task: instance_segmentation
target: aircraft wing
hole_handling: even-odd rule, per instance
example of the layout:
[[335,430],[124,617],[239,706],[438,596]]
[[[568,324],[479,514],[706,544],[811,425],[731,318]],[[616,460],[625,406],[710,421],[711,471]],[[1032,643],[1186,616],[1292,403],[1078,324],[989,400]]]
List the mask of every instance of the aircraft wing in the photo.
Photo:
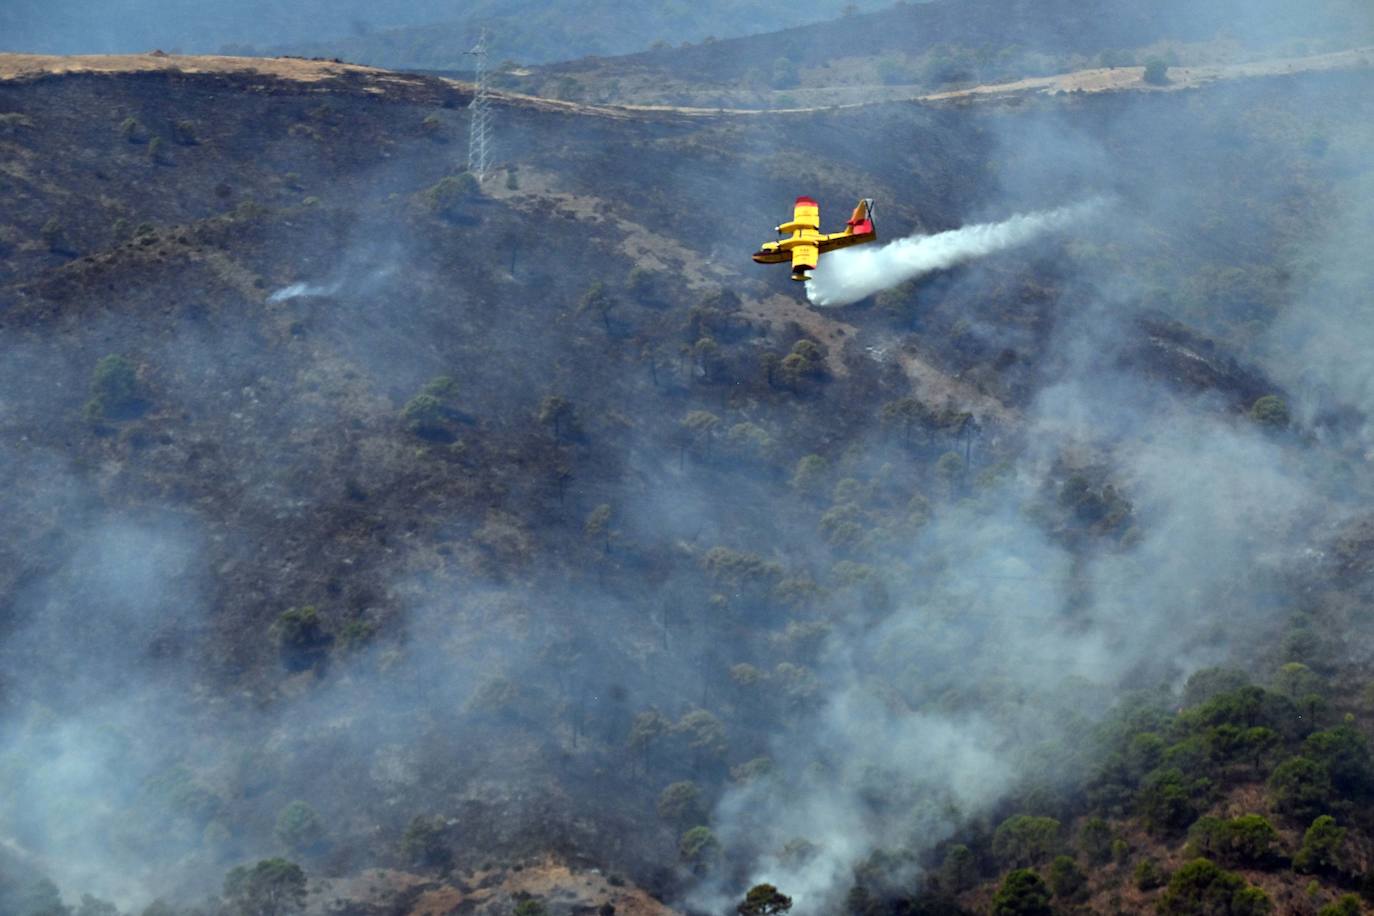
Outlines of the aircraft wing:
[[802,280],[807,279],[807,272],[816,267],[820,253],[818,246],[814,245],[797,245],[791,249],[792,261],[792,273],[793,279]]
[[776,228],[779,233],[789,233],[809,230],[814,231],[820,227],[819,207],[818,203],[810,197],[803,196],[797,198],[795,203],[793,220]]

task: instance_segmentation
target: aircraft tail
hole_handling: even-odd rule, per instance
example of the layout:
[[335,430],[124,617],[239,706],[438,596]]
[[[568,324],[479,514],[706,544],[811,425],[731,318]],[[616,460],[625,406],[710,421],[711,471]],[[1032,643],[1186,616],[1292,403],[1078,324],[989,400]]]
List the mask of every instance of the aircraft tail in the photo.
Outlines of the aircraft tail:
[[873,199],[866,198],[860,200],[847,224],[849,231],[854,234],[859,235],[873,234],[875,230],[873,215]]

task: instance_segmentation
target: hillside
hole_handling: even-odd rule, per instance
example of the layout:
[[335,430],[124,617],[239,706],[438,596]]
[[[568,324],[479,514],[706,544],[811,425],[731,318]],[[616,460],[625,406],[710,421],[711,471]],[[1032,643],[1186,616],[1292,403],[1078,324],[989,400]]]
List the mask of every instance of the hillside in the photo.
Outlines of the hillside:
[[[467,84],[326,62],[164,57],[58,60],[0,54],[0,472],[0,779],[0,903],[5,912],[107,914],[85,892],[155,916],[252,912],[255,880],[299,886],[309,913],[725,913],[763,879],[795,898],[795,913],[1200,912],[1209,893],[1237,912],[1307,912],[1369,889],[1371,660],[1363,645],[1372,579],[1365,345],[1374,75],[1364,66],[1218,80],[1179,92],[1026,93],[981,104],[894,102],[848,109],[737,114],[585,106],[509,95],[496,100],[498,167],[481,186],[466,172]],[[862,195],[876,197],[885,240],[1100,197],[1093,221],[835,310],[812,309],[785,275],[747,260],[802,191],[819,199],[827,224]]]
[[432,70],[463,70],[471,68],[471,58],[463,54],[474,45],[482,27],[489,29],[492,52],[496,60],[507,59],[527,64],[638,52],[653,46],[676,46],[760,33],[830,19],[888,5],[888,0],[830,0],[801,4],[765,6],[733,0],[700,0],[690,3],[667,2],[626,4],[596,0],[551,4],[530,0],[468,3],[460,20],[437,15],[434,21],[402,28],[358,30],[357,34],[309,42],[267,42],[265,53],[336,57],[386,67]]
[[493,54],[526,62],[542,62],[596,54],[619,54],[642,50],[659,41],[674,43],[748,34],[840,16],[846,7],[869,9],[883,5],[883,0],[834,0],[768,8],[732,0],[701,0],[693,3],[663,2],[617,5],[598,0],[576,0],[554,4],[530,0],[475,0],[457,6],[438,0],[409,0],[399,3],[352,0],[295,0],[289,4],[252,0],[228,4],[211,0],[162,0],[155,4],[137,0],[66,0],[56,4],[32,0],[12,0],[0,6],[0,51],[48,53],[129,53],[158,48],[177,53],[292,53],[305,56],[346,57],[357,62],[412,68],[464,68],[470,61],[464,57],[484,25],[492,31]]
[[619,57],[570,60],[507,75],[507,85],[540,94],[594,101],[646,102],[727,107],[793,107],[925,93],[1053,75],[1082,69],[1141,66],[1154,57],[1174,66],[1215,66],[1333,51],[1374,44],[1374,12],[1357,0],[1328,0],[1315,4],[1294,4],[1288,0],[1200,5],[1183,0],[1145,5],[1108,0],[936,0],[930,3],[908,4],[793,28],[684,47],[664,47]]

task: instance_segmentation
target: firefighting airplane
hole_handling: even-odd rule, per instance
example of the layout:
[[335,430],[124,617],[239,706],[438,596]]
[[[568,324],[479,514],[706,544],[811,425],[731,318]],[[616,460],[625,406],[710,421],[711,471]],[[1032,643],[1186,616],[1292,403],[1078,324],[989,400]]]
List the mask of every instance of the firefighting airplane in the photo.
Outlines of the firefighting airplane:
[[873,219],[873,199],[861,199],[843,231],[831,234],[820,234],[819,206],[813,198],[803,196],[796,199],[793,220],[775,228],[779,234],[791,233],[789,237],[766,243],[752,256],[755,262],[769,264],[792,261],[792,280],[803,281],[810,279],[809,271],[815,268],[821,254],[838,249],[875,241],[877,237]]

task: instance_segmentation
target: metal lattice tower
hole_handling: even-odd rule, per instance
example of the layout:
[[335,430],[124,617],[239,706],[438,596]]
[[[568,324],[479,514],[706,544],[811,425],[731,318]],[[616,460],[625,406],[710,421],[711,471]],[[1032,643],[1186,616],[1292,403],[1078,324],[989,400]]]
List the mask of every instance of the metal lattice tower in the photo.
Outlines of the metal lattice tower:
[[488,82],[487,59],[487,31],[485,27],[480,34],[478,42],[468,53],[476,58],[475,92],[469,106],[470,122],[467,169],[481,183],[485,178],[490,165],[491,111]]

